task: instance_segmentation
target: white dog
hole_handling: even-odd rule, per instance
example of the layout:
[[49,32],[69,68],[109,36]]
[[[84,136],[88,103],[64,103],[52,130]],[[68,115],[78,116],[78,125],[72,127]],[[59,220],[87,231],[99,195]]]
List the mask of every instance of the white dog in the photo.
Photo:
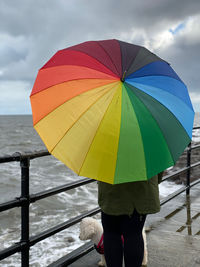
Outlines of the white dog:
[[[99,250],[101,254],[101,248],[101,247],[103,240],[103,228],[101,224],[96,219],[89,217],[87,217],[83,219],[80,224],[80,234],[79,238],[82,240],[91,240],[94,244],[98,252]],[[147,255],[148,257],[147,251],[146,234],[144,228],[143,229],[144,249],[144,255],[142,265],[147,265]],[[101,261],[97,264],[100,266],[106,266],[105,256],[102,254],[101,255]]]
[[[101,224],[95,219],[90,217],[87,217],[83,219],[80,224],[80,234],[79,236],[80,240],[91,240],[94,244],[97,247],[101,245],[100,242],[102,240],[103,228]],[[101,259],[99,263],[97,264],[100,266],[106,266],[105,258],[103,254],[101,254]]]

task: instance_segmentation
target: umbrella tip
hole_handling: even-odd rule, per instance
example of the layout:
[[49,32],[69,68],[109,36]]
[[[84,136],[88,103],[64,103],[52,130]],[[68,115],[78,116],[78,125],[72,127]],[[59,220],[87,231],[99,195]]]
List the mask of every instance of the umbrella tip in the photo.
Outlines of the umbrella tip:
[[127,71],[125,70],[121,79],[122,82],[124,82]]

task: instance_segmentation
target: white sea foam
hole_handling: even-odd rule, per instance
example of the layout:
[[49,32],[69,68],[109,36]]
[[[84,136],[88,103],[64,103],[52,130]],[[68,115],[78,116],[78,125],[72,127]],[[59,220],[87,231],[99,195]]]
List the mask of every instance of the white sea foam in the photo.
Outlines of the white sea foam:
[[193,143],[200,143],[200,129],[196,129],[194,130],[193,131],[193,138],[192,139]]
[[160,197],[161,199],[168,196],[170,194],[171,194],[177,190],[183,187],[183,185],[178,185],[173,182],[167,181],[163,181],[165,182],[162,182],[159,186]]

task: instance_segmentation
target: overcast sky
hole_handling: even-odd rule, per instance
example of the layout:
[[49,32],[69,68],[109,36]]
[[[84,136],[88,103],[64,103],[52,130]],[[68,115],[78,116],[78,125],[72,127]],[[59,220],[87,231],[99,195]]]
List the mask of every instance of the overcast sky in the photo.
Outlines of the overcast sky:
[[193,105],[196,111],[200,111],[200,4],[200,0],[126,0],[122,1],[114,0],[0,0],[0,114],[31,114],[31,109],[29,100],[29,96],[38,71],[53,54],[58,50],[87,40],[118,39],[147,47],[153,52],[170,63],[171,65],[188,87]]

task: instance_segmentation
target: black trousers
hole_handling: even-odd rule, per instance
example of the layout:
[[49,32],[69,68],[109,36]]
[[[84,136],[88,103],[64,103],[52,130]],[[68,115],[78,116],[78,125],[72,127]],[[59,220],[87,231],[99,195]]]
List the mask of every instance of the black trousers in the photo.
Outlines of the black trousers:
[[[122,215],[118,216],[108,215],[102,212],[102,223],[104,231],[104,251],[107,267],[122,267],[123,261],[123,255],[124,257],[125,267],[139,267],[141,266],[144,254],[144,243],[142,234],[142,230],[146,219],[146,215],[139,215],[135,209],[131,216],[126,215]],[[124,244],[121,237],[123,234]]]

